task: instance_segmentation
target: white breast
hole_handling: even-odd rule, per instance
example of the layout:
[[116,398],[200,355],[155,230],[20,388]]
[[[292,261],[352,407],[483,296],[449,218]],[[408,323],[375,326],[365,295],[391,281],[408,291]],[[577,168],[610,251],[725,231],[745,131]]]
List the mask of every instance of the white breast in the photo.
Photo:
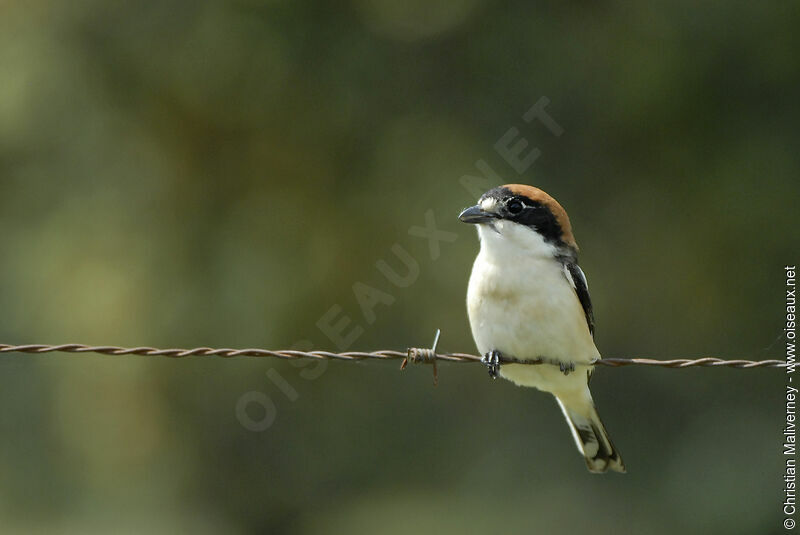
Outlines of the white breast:
[[[468,312],[473,336],[481,353],[496,350],[519,359],[535,359],[542,358],[567,363],[585,364],[600,357],[586,323],[585,315],[574,289],[565,275],[562,263],[555,258],[555,248],[543,240],[539,234],[524,226],[506,221],[498,221],[495,228],[479,224],[481,250],[474,264],[467,295]],[[517,383],[551,392],[585,387],[586,373],[575,373],[565,377],[556,366],[504,365],[501,369],[501,375]]]

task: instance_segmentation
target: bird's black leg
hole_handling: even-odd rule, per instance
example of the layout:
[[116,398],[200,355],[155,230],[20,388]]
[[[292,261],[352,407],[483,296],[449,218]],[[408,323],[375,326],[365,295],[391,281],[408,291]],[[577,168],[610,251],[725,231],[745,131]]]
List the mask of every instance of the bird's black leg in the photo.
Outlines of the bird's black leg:
[[501,364],[502,355],[498,350],[493,350],[488,352],[482,357],[481,362],[487,367],[489,374],[492,379],[496,379],[498,376]]
[[573,362],[566,363],[564,362],[559,362],[559,367],[561,372],[565,375],[569,375],[569,373],[575,370],[575,363]]

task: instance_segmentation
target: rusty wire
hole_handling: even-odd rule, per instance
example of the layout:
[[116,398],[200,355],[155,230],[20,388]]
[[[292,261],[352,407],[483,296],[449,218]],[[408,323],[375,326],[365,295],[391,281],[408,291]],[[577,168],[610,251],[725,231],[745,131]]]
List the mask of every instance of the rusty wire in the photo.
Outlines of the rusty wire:
[[[386,350],[367,352],[344,352],[281,350],[270,350],[254,348],[241,349],[200,347],[189,349],[162,349],[144,346],[139,347],[95,346],[76,344],[46,345],[42,344],[16,345],[0,344],[0,353],[21,353],[38,354],[58,352],[69,353],[93,353],[116,356],[126,355],[157,356],[173,358],[181,358],[193,356],[213,356],[226,358],[239,357],[271,357],[283,359],[303,359],[356,361],[368,359],[389,360],[402,359],[406,362],[434,364],[439,361],[450,362],[480,362],[482,357],[464,353],[438,353],[434,350],[422,348],[410,348],[406,351]],[[667,368],[709,367],[722,367],[742,369],[763,368],[786,368],[788,363],[780,360],[726,360],[713,357],[662,360],[646,358],[607,358],[596,361],[592,364],[614,368],[636,365],[653,366]],[[501,364],[521,364],[532,365],[545,364],[542,360],[521,360],[505,357],[500,360]]]

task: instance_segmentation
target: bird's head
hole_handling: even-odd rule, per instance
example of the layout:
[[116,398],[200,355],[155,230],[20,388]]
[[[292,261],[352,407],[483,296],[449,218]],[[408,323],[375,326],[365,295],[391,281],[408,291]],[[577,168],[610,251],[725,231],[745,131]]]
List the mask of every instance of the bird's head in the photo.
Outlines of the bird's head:
[[[567,213],[557,201],[541,189],[526,185],[509,184],[491,189],[482,195],[477,204],[462,211],[458,218],[463,222],[477,225],[482,239],[489,235],[500,235],[490,237],[513,242],[519,247],[530,249],[540,245],[553,247],[556,254],[576,255],[578,250]],[[494,231],[487,234],[485,230]]]

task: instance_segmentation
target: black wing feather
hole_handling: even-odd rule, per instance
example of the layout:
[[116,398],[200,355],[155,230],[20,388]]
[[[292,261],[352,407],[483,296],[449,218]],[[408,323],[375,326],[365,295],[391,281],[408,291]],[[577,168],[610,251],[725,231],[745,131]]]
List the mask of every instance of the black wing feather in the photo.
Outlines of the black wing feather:
[[575,262],[567,261],[564,265],[577,296],[582,306],[590,333],[594,338],[594,323],[593,310],[587,282],[585,276],[579,266]]

